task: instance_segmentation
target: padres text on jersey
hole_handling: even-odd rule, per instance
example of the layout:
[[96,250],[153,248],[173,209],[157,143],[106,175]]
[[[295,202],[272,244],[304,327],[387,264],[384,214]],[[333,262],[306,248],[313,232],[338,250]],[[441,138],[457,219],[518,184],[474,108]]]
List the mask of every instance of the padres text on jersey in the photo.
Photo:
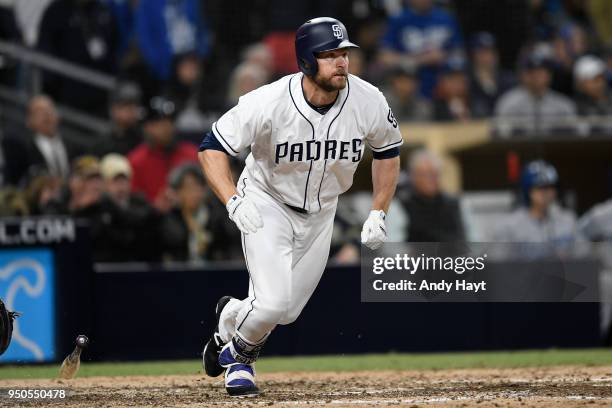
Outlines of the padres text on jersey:
[[340,91],[335,103],[327,113],[322,115],[309,106],[304,97],[302,86],[303,73],[289,75],[240,97],[239,104],[224,114],[212,127],[215,136],[230,154],[235,155],[250,146],[252,151],[247,157],[245,169],[250,179],[281,202],[312,212],[319,212],[322,208],[335,205],[338,196],[352,186],[354,173],[361,158],[366,142],[374,152],[380,152],[400,146],[403,142],[397,123],[382,93],[375,87],[355,76],[349,74],[346,87]]

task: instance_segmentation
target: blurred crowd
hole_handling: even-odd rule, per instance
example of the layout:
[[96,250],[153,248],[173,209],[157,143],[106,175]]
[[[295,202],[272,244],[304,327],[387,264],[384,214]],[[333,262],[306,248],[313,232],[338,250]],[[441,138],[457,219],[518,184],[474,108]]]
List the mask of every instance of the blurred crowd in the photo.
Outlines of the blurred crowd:
[[[112,93],[57,73],[42,72],[42,92],[28,101],[23,126],[0,129],[0,215],[66,214],[90,219],[96,261],[207,261],[241,259],[240,237],[208,187],[197,165],[197,145],[212,123],[245,93],[297,69],[293,46],[295,29],[311,16],[331,15],[343,21],[360,49],[350,52],[350,71],[379,86],[400,122],[461,121],[492,117],[536,121],[542,118],[564,119],[612,115],[612,0],[335,0],[286,3],[275,0],[233,1],[199,0],[0,0],[0,38],[118,78]],[[440,191],[441,160],[430,152],[418,151],[410,158],[394,204],[402,220],[395,239],[415,241],[461,241],[475,238],[465,227],[465,212],[458,200]],[[519,210],[483,239],[510,241],[536,240],[563,243],[578,239],[611,239],[605,223],[583,220],[556,205],[557,174],[550,163],[536,162],[526,165]],[[359,256],[360,205],[353,199],[340,200],[332,251],[334,261],[355,262]],[[109,120],[111,132],[95,139],[64,137],[58,105]],[[0,54],[0,86],[28,88],[24,68]],[[584,217],[598,217],[607,211],[605,204]]]
[[[284,75],[297,71],[293,47],[295,29],[309,17],[328,15],[336,17],[345,23],[352,38],[362,48],[351,53],[350,70],[383,89],[397,118],[402,121],[456,121],[494,116],[513,117],[588,115],[606,115],[612,112],[610,85],[612,81],[612,4],[605,0],[504,0],[491,3],[485,0],[352,0],[307,1],[289,6],[277,0],[259,0],[246,3],[208,0],[0,0],[0,39],[17,42],[52,56],[132,82],[138,86],[144,103],[154,97],[163,94],[177,106],[177,127],[181,133],[198,133],[235,102],[240,95]],[[105,91],[57,74],[44,73],[42,90],[59,104],[107,117],[109,97]],[[0,63],[1,81],[19,84],[20,75],[7,64]]]
[[[135,126],[140,121],[135,113],[135,90],[131,85],[122,89],[114,100],[111,110],[120,125],[116,130],[121,136],[90,151],[63,138],[58,131],[60,119],[53,101],[46,95],[35,96],[29,103],[27,115],[27,126],[31,133],[25,141],[10,137],[3,139],[6,185],[1,191],[0,215],[68,215],[89,220],[95,260],[99,262],[151,262],[225,260],[240,259],[240,234],[227,219],[225,208],[208,190],[197,160],[197,147],[191,143],[177,140],[175,136],[173,103],[161,97],[154,98],[142,121],[142,129],[136,130]],[[146,141],[141,140],[141,131],[147,135]]]

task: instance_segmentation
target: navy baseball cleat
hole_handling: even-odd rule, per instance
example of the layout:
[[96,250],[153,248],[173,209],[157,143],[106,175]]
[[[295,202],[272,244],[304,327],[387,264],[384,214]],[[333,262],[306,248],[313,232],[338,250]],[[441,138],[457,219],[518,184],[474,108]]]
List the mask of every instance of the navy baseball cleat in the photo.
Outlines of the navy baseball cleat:
[[228,394],[233,397],[253,397],[258,396],[260,392],[255,383],[255,372],[252,364],[242,363],[236,360],[233,351],[233,342],[229,341],[223,348],[219,356],[219,364],[225,368],[225,387]]
[[208,376],[216,377],[223,373],[224,369],[219,363],[219,355],[225,343],[223,342],[219,333],[219,323],[221,312],[227,304],[234,297],[228,296],[222,296],[216,304],[215,312],[216,316],[216,325],[213,333],[210,339],[206,344],[202,353],[204,370]]

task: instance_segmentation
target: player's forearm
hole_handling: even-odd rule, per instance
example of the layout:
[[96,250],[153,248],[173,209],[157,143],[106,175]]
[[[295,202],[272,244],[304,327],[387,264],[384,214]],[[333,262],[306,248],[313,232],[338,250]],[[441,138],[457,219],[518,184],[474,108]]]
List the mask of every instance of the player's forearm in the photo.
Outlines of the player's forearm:
[[397,157],[387,159],[373,160],[372,167],[373,196],[372,209],[375,210],[382,210],[387,212],[394,194],[399,174],[400,161],[399,156]]
[[198,157],[209,186],[222,203],[226,204],[231,197],[237,192],[231,171],[229,159],[226,153],[216,150],[204,150],[198,154]]

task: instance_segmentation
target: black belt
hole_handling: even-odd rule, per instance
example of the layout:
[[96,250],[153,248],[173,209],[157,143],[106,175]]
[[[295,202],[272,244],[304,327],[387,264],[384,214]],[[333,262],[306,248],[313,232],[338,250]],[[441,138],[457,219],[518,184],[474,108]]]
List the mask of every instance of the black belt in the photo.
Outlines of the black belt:
[[308,214],[308,211],[303,208],[299,207],[296,207],[288,204],[284,204],[288,207],[294,211],[299,213],[302,214]]

